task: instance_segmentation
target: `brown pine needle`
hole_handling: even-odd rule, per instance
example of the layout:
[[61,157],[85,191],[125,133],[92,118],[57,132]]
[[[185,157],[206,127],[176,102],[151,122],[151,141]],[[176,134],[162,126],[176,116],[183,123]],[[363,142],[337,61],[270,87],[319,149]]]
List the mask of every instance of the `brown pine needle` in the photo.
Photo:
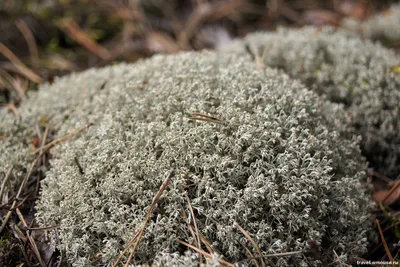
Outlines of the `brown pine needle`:
[[212,246],[210,242],[200,233],[200,236],[201,240],[206,247],[207,249],[210,253],[214,253],[216,252],[214,248]]
[[23,191],[28,180],[31,175],[34,168],[37,163],[41,158],[44,154],[45,153],[41,153],[32,163],[28,172],[25,176],[22,182],[15,198],[11,207],[7,213],[5,219],[4,217],[3,222],[1,226],[0,227],[0,233],[3,231],[7,224],[11,216],[13,211],[17,206],[17,199],[19,199]]
[[1,42],[0,43],[0,53],[4,55],[22,74],[30,80],[36,83],[40,83],[42,80],[40,76],[39,76],[35,73],[22,62],[16,55]]
[[[33,251],[37,259],[42,267],[46,267],[46,266],[43,261],[38,248],[34,239],[30,234],[29,230],[27,230],[26,233],[26,235],[31,245]],[[20,208],[16,208],[16,212],[24,227],[28,229],[28,225],[23,215],[19,209]]]
[[94,124],[89,123],[83,127],[74,131],[73,131],[65,136],[54,140],[51,142],[29,153],[29,155],[33,155],[38,153],[44,150],[46,150],[52,147],[61,142],[63,142],[67,140],[73,136],[83,131],[88,129],[89,127],[93,125]]
[[147,224],[148,220],[149,220],[158,201],[169,183],[171,179],[175,174],[174,169],[171,169],[169,174],[168,176],[163,182],[159,190],[153,200],[151,204],[150,208],[147,213],[144,221],[141,228],[138,233],[135,234],[134,238],[130,241],[128,245],[121,254],[117,260],[112,267],[116,267],[121,260],[124,255],[130,247],[134,242],[134,245],[131,251],[128,259],[124,266],[128,266],[130,263],[138,246],[139,242]]
[[395,184],[395,185],[392,186],[392,187],[385,197],[382,201],[383,204],[387,203],[386,202],[389,198],[397,189],[400,185],[400,180],[397,180]]
[[23,19],[21,19],[16,22],[16,25],[24,37],[28,45],[29,53],[30,51],[31,62],[32,66],[36,67],[38,66],[39,58],[39,54],[37,45],[34,37],[31,30],[30,30],[28,26]]
[[271,257],[284,256],[288,256],[302,253],[302,251],[294,251],[292,252],[287,252],[279,253],[269,254],[262,257]]
[[339,257],[335,250],[333,250],[334,253],[337,259],[336,261],[340,264],[341,267],[343,267],[343,265],[342,261]]
[[193,117],[189,117],[189,119],[196,120],[211,122],[220,124],[224,124],[225,123],[221,120],[212,116],[211,116],[197,112],[192,112]]
[[394,260],[393,256],[392,256],[385,239],[383,233],[378,219],[376,219],[376,223],[378,227],[379,232],[382,242],[383,245],[387,255],[388,256],[390,261],[393,262],[394,262]]
[[27,230],[34,231],[44,231],[56,229],[60,227],[60,226],[57,225],[55,226],[39,227],[35,228],[27,228]]
[[[196,251],[197,252],[201,253],[203,256],[208,258],[211,259],[213,258],[212,255],[187,243],[183,241],[179,240],[176,240],[180,243]],[[219,263],[220,263],[224,265],[234,267],[235,265],[222,259],[217,259]]]
[[1,185],[0,192],[0,201],[2,201],[2,197],[4,192],[5,186],[9,178],[10,178],[13,167],[12,165],[7,172],[5,176]]
[[260,61],[260,65],[258,67],[261,69],[265,68],[265,64],[264,63],[269,52],[272,49],[273,45],[272,43],[268,45],[264,50]]
[[190,223],[186,214],[182,205],[180,203],[181,213],[181,214],[189,229],[194,240],[196,240],[196,236],[193,225],[191,224]]
[[61,30],[62,30],[68,34],[71,38],[91,52],[95,54],[105,60],[110,60],[112,57],[111,53],[105,48],[89,37],[87,33],[85,33],[83,29],[79,27],[79,26],[76,22],[71,19],[62,19],[58,24]]
[[251,251],[247,248],[245,244],[243,244],[241,245],[245,248],[246,252],[250,255],[250,258],[253,262],[256,267],[259,267],[259,265],[256,259]]
[[[188,195],[187,191],[185,191],[185,197],[188,203],[190,212],[192,216],[196,235],[197,243],[198,248],[201,249],[201,242],[197,225],[193,209],[191,202]],[[200,252],[199,254],[200,264],[202,264],[202,258]]]
[[263,256],[261,252],[261,251],[256,243],[248,233],[235,221],[235,224],[236,226],[239,230],[253,245],[260,257],[262,266],[264,267],[266,266],[264,260]]

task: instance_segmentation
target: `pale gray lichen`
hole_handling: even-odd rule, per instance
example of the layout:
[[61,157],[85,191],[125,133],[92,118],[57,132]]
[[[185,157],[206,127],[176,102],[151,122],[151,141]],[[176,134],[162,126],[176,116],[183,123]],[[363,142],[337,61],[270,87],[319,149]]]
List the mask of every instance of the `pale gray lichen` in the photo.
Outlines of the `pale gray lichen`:
[[343,103],[352,118],[352,123],[355,129],[362,137],[362,150],[376,170],[394,178],[400,173],[400,74],[391,72],[391,67],[400,63],[400,58],[394,52],[374,43],[356,37],[353,33],[329,28],[320,28],[307,27],[300,29],[280,29],[276,32],[263,32],[251,34],[241,40],[237,40],[220,52],[244,57],[249,61],[257,62],[260,67],[267,66],[283,69],[293,77],[300,79],[310,88],[333,102]]
[[[120,69],[114,68],[115,85],[98,94],[88,110],[83,109],[83,117],[91,117],[98,122],[84,134],[59,147],[51,168],[42,184],[41,197],[37,204],[37,218],[42,226],[60,225],[61,247],[72,266],[106,265],[114,261],[142,223],[152,200],[171,168],[175,170],[175,175],[161,198],[141,240],[134,259],[137,264],[152,263],[167,253],[182,253],[188,249],[176,241],[180,239],[190,243],[194,241],[181,212],[181,206],[187,216],[191,218],[185,196],[185,189],[191,200],[199,230],[226,260],[234,262],[249,259],[242,244],[251,249],[252,245],[235,227],[236,223],[248,231],[265,255],[282,252],[301,251],[297,255],[265,258],[268,265],[293,266],[330,263],[334,261],[333,250],[349,259],[366,251],[368,233],[371,229],[369,193],[364,183],[366,179],[366,164],[360,153],[357,138],[347,139],[346,114],[340,105],[329,103],[280,72],[268,69],[261,70],[243,58],[204,52],[179,54],[174,56],[158,56]],[[58,92],[69,86],[71,79],[65,78],[46,88],[44,95]],[[222,120],[223,124],[190,119],[197,112],[210,115]],[[309,240],[319,244],[315,254],[306,249]],[[88,83],[100,83],[85,75]],[[79,123],[69,117],[69,124]],[[74,79],[82,80],[77,74]]]
[[[12,187],[17,190],[23,178],[24,178],[37,155],[29,155],[36,147],[32,144],[36,137],[41,137],[37,140],[41,140],[45,128],[49,127],[50,132],[49,137],[55,139],[63,136],[91,122],[95,123],[101,115],[103,111],[101,101],[106,101],[107,96],[118,92],[111,89],[114,86],[119,84],[124,73],[130,69],[124,63],[117,66],[113,66],[101,69],[93,69],[77,74],[72,74],[68,76],[56,79],[54,83],[56,87],[49,83],[42,84],[38,92],[29,92],[26,101],[23,101],[18,109],[18,113],[14,115],[5,109],[0,109],[0,137],[0,178],[4,177],[8,170],[12,167],[10,182]],[[44,165],[41,171],[45,171]],[[102,94],[103,98],[97,97]],[[37,179],[33,175],[32,179]]]
[[345,26],[360,33],[364,38],[368,38],[373,40],[377,40],[389,46],[396,46],[400,45],[400,3],[394,4],[387,10],[374,16],[367,21],[361,22],[349,19],[345,20],[343,23]]

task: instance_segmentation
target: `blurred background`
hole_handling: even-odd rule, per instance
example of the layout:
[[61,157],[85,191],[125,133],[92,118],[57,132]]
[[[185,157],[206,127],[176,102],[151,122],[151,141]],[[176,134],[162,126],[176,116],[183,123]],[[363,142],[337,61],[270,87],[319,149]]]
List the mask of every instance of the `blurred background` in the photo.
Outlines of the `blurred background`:
[[234,38],[243,36],[247,33],[259,30],[274,30],[277,26],[299,27],[305,25],[330,25],[340,28],[344,19],[353,19],[357,21],[363,21],[378,13],[386,10],[395,1],[383,0],[296,0],[152,0],[0,0],[0,105],[13,110],[24,97],[27,91],[36,89],[38,84],[51,80],[56,76],[61,76],[74,71],[80,71],[92,67],[98,67],[122,61],[131,62],[150,56],[155,53],[173,53],[183,50],[213,49],[222,46]]

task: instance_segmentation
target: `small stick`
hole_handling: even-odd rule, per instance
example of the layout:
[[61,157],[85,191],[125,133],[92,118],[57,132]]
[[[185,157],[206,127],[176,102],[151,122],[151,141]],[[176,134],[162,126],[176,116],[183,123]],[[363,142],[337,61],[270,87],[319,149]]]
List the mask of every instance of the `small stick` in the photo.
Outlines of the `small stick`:
[[379,232],[382,242],[383,245],[387,255],[392,263],[393,262],[394,262],[393,256],[392,256],[385,239],[383,233],[378,219],[376,219],[376,223],[378,227]]
[[94,124],[90,123],[83,127],[72,132],[63,137],[56,139],[49,143],[29,153],[29,155],[33,155],[38,153],[42,151],[42,150],[46,150],[52,147],[57,144],[65,141],[75,135],[87,129]]

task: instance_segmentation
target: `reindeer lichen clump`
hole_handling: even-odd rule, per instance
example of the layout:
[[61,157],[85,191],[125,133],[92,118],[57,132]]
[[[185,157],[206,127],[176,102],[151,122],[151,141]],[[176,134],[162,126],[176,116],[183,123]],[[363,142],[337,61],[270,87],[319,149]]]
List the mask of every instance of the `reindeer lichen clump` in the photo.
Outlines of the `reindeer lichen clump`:
[[281,29],[276,32],[263,32],[250,34],[242,40],[238,40],[220,52],[243,57],[261,67],[274,67],[284,70],[292,77],[300,79],[305,85],[330,101],[343,104],[350,115],[353,127],[357,133],[362,136],[362,150],[373,167],[378,171],[394,178],[400,173],[400,75],[392,71],[394,66],[400,65],[400,58],[392,51],[370,41],[361,39],[353,33],[329,28],[320,28],[307,27],[300,29]]
[[[265,258],[267,265],[288,266],[326,264],[335,261],[333,250],[345,261],[366,251],[368,233],[371,228],[369,195],[364,183],[366,179],[366,163],[360,153],[358,139],[348,133],[348,116],[341,106],[326,101],[280,71],[259,68],[244,58],[207,52],[197,53],[183,53],[172,56],[158,56],[103,73],[105,80],[110,74],[113,85],[99,91],[86,109],[81,107],[83,120],[96,121],[85,133],[58,147],[50,169],[42,183],[41,197],[37,204],[37,218],[42,226],[59,225],[60,247],[73,266],[86,266],[113,263],[141,224],[161,184],[172,168],[175,173],[147,224],[133,260],[138,264],[162,261],[180,254],[186,260],[191,257],[182,254],[187,248],[176,240],[196,244],[196,236],[192,235],[188,225],[195,220],[201,234],[226,261],[237,262],[249,259],[245,246],[252,251],[253,244],[239,231],[238,225],[250,234],[265,256],[276,253],[297,252],[292,255]],[[51,85],[47,90],[57,91],[69,86],[70,79],[66,78]],[[74,115],[69,127],[82,119]],[[316,245],[316,251],[308,250],[309,241]],[[102,84],[85,75],[88,83]],[[187,197],[194,209],[194,218],[189,209]],[[57,239],[54,232],[51,238],[56,245]]]

